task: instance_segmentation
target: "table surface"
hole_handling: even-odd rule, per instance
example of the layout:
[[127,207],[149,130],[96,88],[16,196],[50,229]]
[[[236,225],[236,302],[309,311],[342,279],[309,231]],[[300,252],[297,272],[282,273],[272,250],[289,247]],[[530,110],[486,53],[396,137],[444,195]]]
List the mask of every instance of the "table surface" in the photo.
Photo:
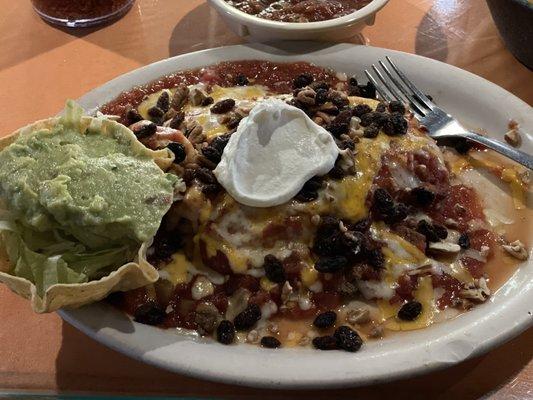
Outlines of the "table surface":
[[[58,29],[43,22],[33,12],[29,0],[0,0],[0,107],[5,115],[0,120],[0,137],[32,121],[52,115],[62,108],[66,98],[76,98],[116,76],[163,58],[198,50],[243,42],[230,32],[215,12],[202,0],[138,0],[123,20],[102,28],[73,31]],[[56,314],[34,315],[26,302],[0,287],[0,391],[31,390],[42,392],[67,392],[150,394],[205,397],[260,398],[265,396],[264,391],[205,382],[166,372],[130,359],[95,342],[61,320]],[[358,40],[370,45],[415,53],[446,62],[475,73],[501,86],[530,104],[533,100],[532,72],[516,61],[503,46],[484,0],[391,0],[378,16],[374,26],[366,28]],[[271,398],[387,398],[475,399],[480,398],[507,399],[533,399],[533,328],[486,355],[445,370],[424,376],[377,386],[331,391],[270,392]]]

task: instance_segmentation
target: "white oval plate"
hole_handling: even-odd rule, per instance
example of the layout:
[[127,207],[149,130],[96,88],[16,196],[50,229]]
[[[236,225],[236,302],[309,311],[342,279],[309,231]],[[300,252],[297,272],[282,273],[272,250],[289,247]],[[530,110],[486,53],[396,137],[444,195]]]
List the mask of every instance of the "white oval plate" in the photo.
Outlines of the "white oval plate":
[[[513,276],[489,301],[450,321],[434,325],[427,329],[396,335],[381,341],[369,342],[357,353],[335,351],[327,352],[301,348],[268,350],[248,345],[224,346],[210,340],[201,340],[169,330],[164,330],[136,323],[103,301],[77,310],[63,310],[58,313],[68,322],[99,342],[141,361],[183,374],[220,382],[267,388],[319,388],[353,386],[391,380],[423,373],[448,366],[481,354],[517,335],[532,324],[533,292],[533,262],[527,262]],[[176,71],[204,66],[227,60],[257,59],[282,62],[305,61],[360,76],[365,68],[389,54],[414,82],[433,96],[441,106],[470,126],[482,128],[501,139],[509,119],[514,118],[525,132],[533,132],[533,113],[530,106],[499,87],[481,78],[449,65],[414,55],[383,49],[343,44],[332,46],[301,42],[284,44],[282,49],[265,45],[247,45],[226,47],[187,54],[158,62],[119,77],[82,97],[79,102],[88,110],[115,98],[120,92]],[[533,148],[532,134],[525,136],[523,149],[531,153]]]

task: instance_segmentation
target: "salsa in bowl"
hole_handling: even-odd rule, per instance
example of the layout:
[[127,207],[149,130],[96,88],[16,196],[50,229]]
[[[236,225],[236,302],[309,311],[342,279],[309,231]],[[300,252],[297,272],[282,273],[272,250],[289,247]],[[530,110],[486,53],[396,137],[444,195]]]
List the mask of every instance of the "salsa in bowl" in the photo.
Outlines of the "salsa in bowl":
[[240,36],[252,41],[299,40],[335,41],[349,38],[354,36],[362,30],[365,26],[373,24],[377,13],[389,0],[329,0],[325,2],[312,0],[300,1],[262,2],[230,0],[209,0],[210,5],[214,7],[232,30]]
[[341,17],[352,13],[362,8],[371,2],[371,0],[288,0],[272,1],[266,2],[258,0],[225,0],[228,4],[248,14],[262,18],[275,21],[297,23],[302,23],[324,21]]

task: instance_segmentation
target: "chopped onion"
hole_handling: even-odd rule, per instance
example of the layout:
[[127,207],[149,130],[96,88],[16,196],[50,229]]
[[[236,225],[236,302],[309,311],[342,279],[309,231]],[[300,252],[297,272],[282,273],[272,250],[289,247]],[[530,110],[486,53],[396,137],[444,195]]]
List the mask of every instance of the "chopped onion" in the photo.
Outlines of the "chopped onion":
[[484,212],[488,222],[492,228],[503,224],[507,225],[511,224],[515,222],[514,220],[493,209],[485,209]]
[[414,174],[402,167],[394,164],[391,166],[390,171],[395,181],[401,189],[412,189],[416,187],[420,186],[421,182]]

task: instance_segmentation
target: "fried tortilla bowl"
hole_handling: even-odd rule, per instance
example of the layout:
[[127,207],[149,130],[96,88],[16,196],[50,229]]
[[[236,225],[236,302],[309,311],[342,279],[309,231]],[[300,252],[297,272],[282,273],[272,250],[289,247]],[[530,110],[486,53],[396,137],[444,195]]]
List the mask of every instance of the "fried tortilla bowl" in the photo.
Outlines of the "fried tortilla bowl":
[[39,296],[35,284],[23,278],[11,275],[4,271],[9,271],[11,267],[4,249],[0,247],[0,281],[6,285],[15,293],[30,300],[31,306],[34,312],[41,313],[52,312],[64,307],[75,308],[98,301],[106,297],[110,292],[131,290],[157,281],[159,276],[157,270],[147,262],[145,257],[148,246],[145,242],[141,247],[136,260],[124,265],[104,278],[79,284],[56,284],[49,287],[43,297]]
[[[0,282],[4,283],[14,292],[21,296],[30,300],[32,309],[38,313],[52,312],[64,307],[75,308],[104,299],[110,292],[131,290],[155,282],[159,276],[157,270],[146,261],[146,252],[150,244],[146,242],[141,245],[134,260],[123,265],[103,278],[82,283],[65,284],[65,283],[51,285],[45,291],[43,296],[39,295],[36,285],[29,280],[9,274],[13,267],[10,262],[3,241],[3,234],[0,232]],[[126,127],[114,121],[108,119],[83,116],[80,123],[80,133],[84,134],[91,125],[97,124],[102,135],[109,135],[118,129],[122,134],[133,139],[133,146],[138,147],[140,151],[150,153],[155,162],[162,170],[166,170],[172,163],[173,155],[167,150],[154,151],[146,149],[141,143],[137,141],[133,133]],[[60,118],[56,117],[36,122],[20,129],[8,136],[0,139],[0,151],[14,142],[19,136],[28,135],[38,130],[51,129],[59,122]]]

